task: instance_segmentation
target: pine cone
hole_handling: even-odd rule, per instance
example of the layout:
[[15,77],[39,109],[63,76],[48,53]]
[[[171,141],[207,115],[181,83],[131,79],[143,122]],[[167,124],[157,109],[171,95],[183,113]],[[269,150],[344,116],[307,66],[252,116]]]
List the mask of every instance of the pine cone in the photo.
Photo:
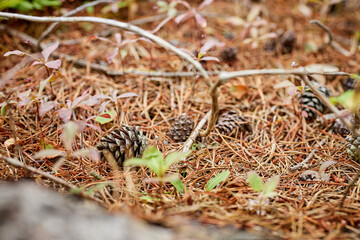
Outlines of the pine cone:
[[[335,123],[333,124],[332,128],[334,132],[334,133],[338,134],[344,137],[348,136],[351,132],[342,122],[340,119],[336,119]],[[353,125],[357,128],[359,128],[360,126],[360,116],[356,115],[357,114],[353,114],[346,117],[346,119],[350,121],[352,125]]]
[[223,50],[222,51],[220,55],[220,59],[223,61],[230,62],[236,61],[237,59],[237,52],[238,54],[237,48],[226,48]]
[[293,50],[294,45],[295,47],[296,40],[296,36],[294,32],[290,30],[286,32],[280,37],[280,39],[281,53],[284,54],[291,53]]
[[268,52],[272,52],[276,50],[277,39],[273,38],[268,38],[266,41],[264,46],[264,50]]
[[108,150],[110,151],[119,165],[122,166],[123,162],[127,159],[134,157],[141,157],[142,154],[147,145],[147,138],[143,135],[142,131],[139,131],[137,126],[132,127],[124,125],[119,128],[112,131],[106,135],[101,138],[99,143],[97,144],[97,148],[99,151]]
[[175,121],[166,134],[167,136],[175,142],[183,142],[187,140],[187,139],[190,135],[194,127],[194,121],[188,116],[180,116],[179,118],[175,120]]
[[347,142],[345,146],[346,146],[347,153],[356,161],[360,161],[360,137],[355,138],[351,135],[349,135],[345,138]]
[[336,119],[335,122],[332,127],[334,133],[337,134],[338,134],[344,137],[348,136],[350,133],[350,132],[342,122],[340,119]]
[[215,126],[215,127],[219,132],[220,134],[228,136],[232,136],[237,137],[237,135],[241,132],[251,132],[251,128],[248,122],[245,117],[241,116],[240,116],[238,112],[234,110],[232,110],[220,116]]
[[354,89],[357,82],[357,80],[353,78],[347,78],[345,79],[341,82],[341,83],[343,87],[344,91]]
[[[303,105],[304,106],[302,110],[303,111],[307,113],[306,120],[312,120],[316,118],[317,117],[317,113],[313,110],[309,108],[305,107],[307,106],[311,107],[315,109],[321,113],[324,113],[326,109],[326,105],[316,96],[316,94],[311,91],[309,87],[306,86],[304,92],[299,99],[299,103]],[[330,91],[325,87],[323,86],[318,86],[317,89],[319,91],[324,95],[329,98],[331,95]],[[318,85],[317,83],[313,82],[314,86]]]

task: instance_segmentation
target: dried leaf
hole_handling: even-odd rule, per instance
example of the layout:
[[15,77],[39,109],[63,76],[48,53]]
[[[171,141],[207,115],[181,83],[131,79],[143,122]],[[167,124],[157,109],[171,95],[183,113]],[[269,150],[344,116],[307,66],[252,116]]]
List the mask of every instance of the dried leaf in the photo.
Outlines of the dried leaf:
[[7,148],[15,144],[15,139],[14,138],[11,138],[7,139],[4,143],[5,147]]
[[231,90],[230,92],[235,98],[240,99],[242,98],[244,94],[248,91],[248,89],[245,85],[239,84],[235,84],[237,85],[233,85],[231,86]]

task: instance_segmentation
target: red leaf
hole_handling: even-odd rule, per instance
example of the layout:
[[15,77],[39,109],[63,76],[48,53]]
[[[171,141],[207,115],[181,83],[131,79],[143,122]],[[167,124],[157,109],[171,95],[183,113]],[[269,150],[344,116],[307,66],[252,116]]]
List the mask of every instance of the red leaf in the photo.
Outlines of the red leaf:
[[111,119],[111,115],[107,113],[105,114],[100,114],[99,117],[101,117]]

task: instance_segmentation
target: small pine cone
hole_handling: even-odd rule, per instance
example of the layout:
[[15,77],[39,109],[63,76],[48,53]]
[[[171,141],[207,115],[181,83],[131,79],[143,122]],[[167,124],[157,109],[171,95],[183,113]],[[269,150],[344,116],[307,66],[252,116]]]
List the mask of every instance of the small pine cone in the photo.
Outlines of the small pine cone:
[[100,151],[109,150],[119,165],[122,166],[123,162],[127,159],[134,157],[141,157],[143,152],[147,145],[147,138],[143,135],[142,131],[139,131],[137,126],[132,127],[124,125],[119,128],[114,130],[102,137],[97,145],[97,149]]
[[290,30],[286,32],[280,37],[281,53],[284,54],[290,53],[292,52],[296,42],[296,36],[294,32]]
[[[313,120],[317,117],[317,113],[313,110],[309,108],[305,107],[308,106],[315,109],[321,113],[324,113],[326,109],[326,105],[316,96],[316,94],[311,91],[309,87],[306,86],[304,92],[299,99],[299,103],[303,105],[303,107],[302,111],[303,111],[307,114],[306,119],[307,120]],[[321,93],[327,97],[330,97],[331,95],[330,91],[327,88],[323,86],[318,86],[317,88]],[[314,85],[318,85],[318,84],[314,82],[313,81]]]
[[222,51],[220,55],[220,59],[223,61],[228,62],[232,62],[237,60],[237,52],[238,54],[237,48],[226,48],[223,50]]
[[357,80],[353,78],[347,78],[345,79],[341,82],[341,83],[344,90],[344,91],[349,90],[350,90],[354,89],[356,84]]
[[264,48],[265,51],[270,52],[276,51],[276,49],[277,39],[273,38],[268,38],[265,43]]
[[355,138],[351,135],[348,135],[345,139],[347,142],[345,146],[346,146],[346,150],[349,155],[350,156],[356,161],[360,161],[360,137]]
[[237,135],[241,132],[251,132],[251,127],[245,117],[239,115],[237,111],[233,110],[232,110],[220,116],[215,126],[215,127],[219,132],[220,134],[228,136],[232,136],[237,137],[236,135]]
[[190,116],[179,116],[181,117],[177,118],[166,134],[167,136],[175,142],[185,142],[190,135],[194,127],[194,122],[191,118]]
[[341,135],[343,137],[349,136],[350,132],[343,123],[340,119],[336,119],[335,122],[332,127],[334,133],[337,134]]

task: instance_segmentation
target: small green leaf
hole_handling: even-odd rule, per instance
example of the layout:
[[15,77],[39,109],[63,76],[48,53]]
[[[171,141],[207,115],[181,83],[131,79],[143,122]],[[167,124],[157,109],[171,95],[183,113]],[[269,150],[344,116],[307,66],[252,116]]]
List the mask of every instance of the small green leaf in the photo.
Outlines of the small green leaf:
[[263,191],[264,196],[271,197],[269,196],[274,196],[274,192],[276,188],[277,184],[278,185],[280,178],[280,176],[275,176],[273,177],[266,182],[264,186]]
[[88,195],[91,195],[95,192],[100,190],[104,188],[109,184],[107,183],[100,183],[96,185],[91,187],[86,191]]
[[115,111],[112,111],[108,112],[104,112],[104,113],[100,115],[95,117],[95,121],[99,122],[100,124],[104,124],[109,122],[113,120],[116,115],[116,112]]
[[318,47],[317,46],[314,42],[310,41],[310,42],[305,43],[305,47],[303,48],[305,48],[305,52],[308,53],[313,53],[318,51]]
[[166,170],[164,166],[164,160],[162,154],[156,147],[152,146],[148,146],[145,150],[143,154],[143,160],[144,158],[147,162],[148,160],[148,167],[154,172],[155,172],[158,177],[162,178]]
[[83,185],[82,187],[78,187],[70,189],[69,191],[70,193],[78,195],[79,194],[83,192],[85,188]]
[[148,196],[142,196],[138,198],[140,199],[148,201],[159,201],[162,199],[158,198],[156,198],[146,195]]
[[347,108],[351,109],[353,106],[354,92],[354,90],[348,90],[346,91],[340,95],[336,97],[330,97],[329,100],[334,104],[338,103]]
[[356,74],[351,74],[350,77],[356,79],[358,81],[360,81],[360,75]]
[[1,107],[1,116],[4,116],[2,117],[6,116],[7,111],[8,107],[8,104],[7,103],[5,104]]
[[209,191],[213,190],[218,184],[226,180],[230,173],[227,169],[226,171],[224,171],[219,174],[213,178],[208,181],[205,187],[206,190]]
[[49,76],[47,79],[46,79],[40,82],[39,90],[37,98],[40,98],[43,90],[44,90],[44,89],[46,85],[52,77],[54,75]]
[[168,155],[165,159],[165,168],[168,169],[171,165],[176,163],[187,157],[187,156],[191,154],[191,152],[193,151],[189,150],[185,152],[175,152]]
[[183,194],[185,189],[185,185],[184,184],[181,180],[181,179],[178,178],[178,179],[170,181],[171,183],[177,190],[180,194]]
[[33,9],[33,7],[32,3],[31,3],[28,1],[21,1],[16,7],[19,11],[23,11],[25,12],[29,11]]
[[89,6],[91,7],[87,7],[86,10],[87,14],[90,15],[94,14],[94,9],[95,11],[94,6]]
[[132,158],[130,159],[129,159],[124,162],[124,166],[141,166],[148,167],[148,161],[146,159],[136,158]]
[[261,179],[258,174],[257,175],[254,171],[250,171],[249,173],[248,171],[247,178],[250,185],[255,191],[260,192],[263,190],[263,183]]

